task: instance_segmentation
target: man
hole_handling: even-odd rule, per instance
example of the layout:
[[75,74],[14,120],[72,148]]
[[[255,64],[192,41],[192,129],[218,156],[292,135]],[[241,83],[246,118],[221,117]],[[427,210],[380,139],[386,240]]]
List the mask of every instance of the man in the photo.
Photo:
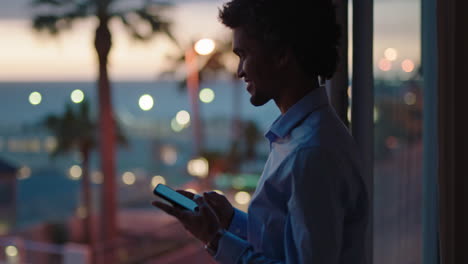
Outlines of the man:
[[350,135],[329,104],[325,90],[318,81],[330,78],[334,73],[337,61],[337,41],[339,37],[332,0],[289,0],[231,0],[220,11],[220,21],[233,30],[233,51],[240,59],[237,75],[246,82],[252,105],[260,106],[273,99],[282,113],[265,135],[270,142],[270,154],[248,210],[248,214],[233,208],[225,197],[214,192],[205,193],[198,197],[183,191],[179,192],[196,201],[200,211],[191,213],[157,201],[152,204],[179,219],[188,231],[204,243],[209,251],[219,263],[289,263],[320,264],[364,264],[364,241],[367,218],[367,197],[356,147]]

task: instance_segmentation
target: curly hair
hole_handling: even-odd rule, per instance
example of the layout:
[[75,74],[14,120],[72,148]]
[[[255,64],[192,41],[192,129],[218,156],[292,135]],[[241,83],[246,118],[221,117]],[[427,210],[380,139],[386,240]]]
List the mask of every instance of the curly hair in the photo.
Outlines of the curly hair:
[[318,76],[323,80],[332,78],[338,63],[338,47],[340,35],[340,28],[336,21],[335,7],[331,0],[232,0],[223,5],[219,12],[219,20],[226,26],[232,29],[241,27],[251,37],[256,40],[266,49],[270,51],[283,51],[289,47],[305,73]]

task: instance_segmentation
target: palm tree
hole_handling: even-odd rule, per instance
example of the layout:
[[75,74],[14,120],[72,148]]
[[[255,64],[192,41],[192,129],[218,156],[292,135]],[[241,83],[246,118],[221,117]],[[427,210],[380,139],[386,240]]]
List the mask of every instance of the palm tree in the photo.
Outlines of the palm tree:
[[[202,57],[205,59],[198,65],[199,81],[202,82],[211,79],[213,79],[220,75],[225,74],[229,75],[233,81],[237,81],[236,73],[236,69],[232,67],[229,67],[228,61],[233,58],[228,57],[234,57],[232,51],[232,40],[224,41],[217,40],[216,43],[216,49],[211,54]],[[176,76],[179,69],[185,67],[185,59],[186,51],[179,47],[176,55],[167,55],[168,65],[166,70],[161,73],[160,77],[164,78],[167,76],[179,78],[179,76]],[[187,87],[187,78],[186,74],[180,78],[179,85],[179,90],[184,91]],[[192,47],[196,42],[191,42]]]
[[52,153],[52,157],[62,154],[77,151],[81,154],[82,160],[82,206],[84,206],[86,212],[83,220],[84,238],[85,242],[88,243],[91,249],[95,249],[95,242],[92,235],[91,218],[92,207],[91,204],[92,199],[91,196],[89,176],[89,158],[90,152],[96,145],[95,133],[96,124],[91,121],[89,114],[89,106],[87,102],[83,102],[80,108],[76,111],[68,104],[63,116],[51,115],[47,116],[43,122],[46,127],[56,138],[58,142],[57,146]]
[[[116,0],[32,0],[33,7],[45,7],[47,12],[36,15],[33,20],[33,27],[38,31],[44,31],[52,35],[56,35],[64,30],[70,29],[75,21],[82,19],[93,17],[99,22],[95,32],[95,39],[94,43],[98,61],[98,81],[99,121],[99,134],[101,165],[104,176],[104,182],[102,194],[103,223],[102,228],[104,242],[110,242],[115,240],[117,235],[116,224],[116,194],[115,171],[115,145],[116,139],[115,122],[112,109],[111,94],[111,87],[108,75],[107,66],[109,54],[112,46],[111,35],[109,24],[112,20],[120,20],[134,38],[141,40],[148,40],[157,33],[162,33],[173,39],[170,29],[170,23],[162,15],[161,11],[167,9],[170,5],[166,3],[157,3],[146,1],[142,6],[137,8],[120,10],[116,4],[122,1]],[[149,31],[142,31],[142,24],[148,25]]]
[[[226,41],[216,41],[216,49],[210,54],[206,56],[199,56],[201,61],[197,66],[197,71],[198,75],[196,79],[201,83],[206,80],[215,79],[221,75],[227,76],[236,84],[239,80],[237,76],[235,67],[230,67],[229,62],[233,60],[234,55],[232,52],[232,40]],[[187,90],[189,81],[186,73],[183,77],[177,76],[178,70],[186,67],[186,50],[179,48],[178,53],[174,55],[168,55],[167,59],[169,63],[167,69],[161,73],[160,77],[163,78],[167,76],[174,77],[179,79],[179,88],[182,92]],[[234,142],[231,144],[235,144],[235,137],[238,134],[240,125],[239,116],[240,105],[239,96],[240,89],[236,89],[233,97],[234,113],[232,124]],[[198,111],[192,102],[193,111],[196,119],[199,115],[194,113]],[[205,152],[201,145],[201,149],[197,149],[198,154]],[[196,42],[192,42],[191,44],[192,48]],[[198,98],[191,98],[192,100],[198,100]],[[197,95],[190,95],[197,97]]]
[[[85,209],[85,216],[83,219],[83,226],[85,231],[84,238],[85,242],[89,244],[91,250],[92,260],[96,246],[96,242],[92,233],[92,224],[91,220],[92,214],[92,200],[90,187],[89,170],[89,160],[91,151],[97,146],[97,123],[93,121],[90,115],[90,107],[88,101],[83,101],[78,108],[73,108],[71,104],[67,104],[63,115],[48,115],[41,123],[54,135],[57,140],[57,146],[51,154],[53,158],[59,155],[77,151],[81,154],[82,160],[82,204]],[[118,128],[117,135],[119,143],[126,143],[126,139]]]

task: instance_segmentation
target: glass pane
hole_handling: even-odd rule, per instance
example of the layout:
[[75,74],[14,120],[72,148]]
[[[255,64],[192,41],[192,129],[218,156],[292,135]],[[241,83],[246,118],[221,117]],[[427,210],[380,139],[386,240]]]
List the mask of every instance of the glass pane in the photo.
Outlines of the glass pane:
[[422,229],[422,92],[420,76],[420,14],[421,8],[419,0],[392,1],[382,0],[376,0],[374,9],[375,13],[374,22],[374,49],[375,103],[374,116],[375,128],[374,207],[374,263],[387,264],[393,263],[404,264],[421,263]]
[[[0,160],[19,169],[18,175],[11,176],[16,180],[16,190],[0,183],[0,244],[8,247],[8,256],[4,255],[5,248],[0,245],[0,263],[28,263],[36,259],[38,263],[80,263],[90,252],[88,245],[93,239],[100,241],[103,227],[100,223],[109,224],[102,216],[102,204],[117,203],[119,237],[114,249],[99,242],[95,248],[103,249],[95,255],[105,255],[104,250],[112,250],[117,259],[108,263],[140,263],[152,260],[158,263],[170,263],[166,260],[176,257],[187,263],[209,263],[213,262],[198,241],[194,240],[175,219],[150,205],[155,198],[152,191],[156,184],[164,183],[175,189],[191,189],[199,192],[215,189],[225,194],[235,207],[245,211],[270,149],[262,134],[280,113],[272,101],[260,109],[249,104],[250,96],[241,82],[232,78],[237,62],[230,43],[231,32],[216,20],[220,1],[175,1],[173,6],[161,9],[152,5],[148,12],[171,18],[173,33],[178,42],[179,48],[165,34],[158,34],[146,42],[138,42],[123,22],[136,23],[141,22],[138,16],[131,13],[124,19],[113,19],[110,28],[113,44],[109,59],[108,76],[111,82],[113,112],[120,129],[126,137],[126,144],[116,147],[115,160],[115,201],[103,200],[102,191],[108,180],[101,168],[98,139],[87,141],[98,133],[100,108],[96,81],[98,66],[94,48],[94,42],[97,23],[96,16],[77,20],[70,29],[55,36],[32,30],[33,15],[60,12],[74,4],[60,1],[58,11],[44,1],[36,1],[47,4],[34,9],[27,0],[5,2],[0,9],[0,105]],[[216,48],[212,54],[198,55],[192,66],[196,68],[209,64],[211,68],[199,79],[200,93],[191,94],[185,85],[187,60],[183,57],[192,49],[192,41],[203,37],[215,40]],[[116,2],[115,10],[129,11],[149,6],[146,0]],[[143,23],[135,27],[140,34],[146,35],[153,27]],[[201,152],[194,156],[194,143],[201,140]],[[195,113],[193,101],[198,101],[199,111],[198,119]],[[86,154],[81,146],[95,142]],[[199,136],[195,133],[197,120],[202,128]],[[57,122],[49,128],[48,121],[51,116]],[[16,192],[16,204],[7,203]],[[88,193],[92,197],[89,205],[83,197]],[[95,122],[95,126],[85,126],[87,121]],[[64,29],[65,24],[58,22],[58,29]],[[87,176],[91,184],[82,184]],[[76,135],[89,136],[85,140]],[[55,150],[63,150],[54,156]],[[0,181],[3,172],[0,167]],[[82,111],[89,113],[87,118]]]

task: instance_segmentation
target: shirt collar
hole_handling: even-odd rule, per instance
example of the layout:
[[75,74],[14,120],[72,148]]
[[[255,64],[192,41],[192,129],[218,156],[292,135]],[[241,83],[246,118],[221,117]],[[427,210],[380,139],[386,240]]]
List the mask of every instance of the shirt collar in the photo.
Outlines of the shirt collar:
[[281,115],[274,121],[269,130],[265,133],[265,137],[271,142],[275,142],[277,138],[284,138],[289,135],[293,128],[297,127],[308,115],[320,107],[324,105],[328,104],[328,99],[324,85],[317,88],[310,92],[290,108],[289,108],[287,112]]

